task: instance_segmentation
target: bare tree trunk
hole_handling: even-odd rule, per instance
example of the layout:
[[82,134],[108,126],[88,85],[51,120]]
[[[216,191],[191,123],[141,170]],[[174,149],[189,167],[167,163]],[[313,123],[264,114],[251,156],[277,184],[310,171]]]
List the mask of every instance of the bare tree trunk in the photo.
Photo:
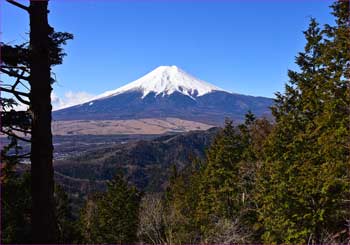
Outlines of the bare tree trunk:
[[34,243],[51,243],[55,242],[55,231],[54,200],[53,195],[54,187],[52,157],[53,153],[51,126],[51,102],[50,95],[52,90],[50,80],[49,47],[48,3],[48,0],[31,0],[29,9],[30,17],[30,47],[31,51],[30,64],[30,80],[31,88],[30,95],[31,109],[33,114],[32,125],[31,163],[32,195],[32,234]]

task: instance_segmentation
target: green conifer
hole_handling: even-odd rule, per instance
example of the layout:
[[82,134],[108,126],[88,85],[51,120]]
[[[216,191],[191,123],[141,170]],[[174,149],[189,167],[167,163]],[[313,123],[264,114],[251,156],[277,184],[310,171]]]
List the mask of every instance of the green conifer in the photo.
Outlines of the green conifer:
[[264,242],[291,243],[308,243],[343,242],[346,235],[346,221],[349,217],[349,210],[346,206],[345,197],[349,195],[349,101],[349,66],[350,60],[349,1],[340,1],[334,3],[332,7],[338,24],[333,27],[326,25],[322,30],[315,19],[311,19],[308,30],[304,32],[307,43],[304,51],[297,56],[296,62],[301,71],[289,71],[290,82],[286,86],[285,94],[277,94],[276,104],[273,109],[276,124],[265,149],[265,162],[259,174],[259,186],[261,190],[255,198],[260,201],[260,219],[264,226],[265,231],[263,237]]

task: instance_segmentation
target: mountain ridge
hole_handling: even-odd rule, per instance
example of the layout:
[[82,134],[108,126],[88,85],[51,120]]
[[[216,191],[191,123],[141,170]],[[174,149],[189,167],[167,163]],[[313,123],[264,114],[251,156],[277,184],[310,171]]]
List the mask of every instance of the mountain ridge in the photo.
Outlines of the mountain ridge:
[[175,66],[160,66],[144,76],[134,81],[115,90],[108,91],[96,97],[92,100],[78,105],[55,111],[53,113],[54,120],[122,120],[152,118],[165,118],[170,117],[199,122],[214,125],[220,125],[224,122],[225,118],[230,118],[239,122],[244,121],[244,115],[250,110],[259,117],[270,117],[270,112],[269,108],[273,103],[272,99],[263,97],[257,97],[238,94],[226,91],[216,86],[198,79]]

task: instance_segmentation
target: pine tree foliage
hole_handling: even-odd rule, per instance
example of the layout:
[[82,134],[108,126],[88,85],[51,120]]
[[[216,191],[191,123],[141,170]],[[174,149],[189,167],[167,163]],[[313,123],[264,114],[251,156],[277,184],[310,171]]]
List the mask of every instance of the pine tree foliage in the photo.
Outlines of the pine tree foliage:
[[[32,202],[30,185],[31,177],[29,172],[18,173],[20,172],[12,167],[11,171],[6,167],[6,173],[5,177],[1,172],[3,178],[1,184],[1,205],[2,209],[1,216],[1,244],[27,244],[32,240],[31,235],[31,208]],[[70,201],[66,193],[61,187],[56,185],[55,188],[55,206],[57,242],[66,244],[78,242],[81,240],[79,232],[75,224],[70,205]]]
[[88,200],[80,218],[80,224],[85,242],[89,243],[120,244],[124,243],[131,244],[137,242],[137,234],[139,219],[139,208],[141,197],[141,195],[136,188],[128,185],[122,174],[117,174],[114,179],[108,183],[108,189],[106,193],[100,193],[95,195],[93,199]]
[[30,173],[25,173],[21,178],[15,171],[11,171],[6,173],[6,178],[1,183],[1,205],[2,209],[1,214],[1,244],[24,244],[31,240],[31,208],[30,185]]
[[248,113],[244,124],[235,126],[228,119],[225,126],[217,136],[207,152],[207,156],[204,162],[194,161],[192,165],[180,171],[174,169],[166,195],[167,218],[172,221],[165,229],[172,230],[171,237],[177,239],[171,241],[177,243],[242,243],[250,241],[254,238],[251,231],[256,224],[256,205],[253,198],[254,196],[256,173],[259,164],[256,164],[258,154],[261,150],[261,145],[272,126],[266,119],[255,119],[254,114]]
[[322,30],[315,19],[311,19],[308,30],[304,32],[307,43],[304,51],[298,54],[295,60],[301,71],[289,71],[290,82],[286,86],[285,94],[277,94],[276,104],[273,108],[273,113],[276,119],[276,125],[268,140],[265,155],[264,165],[260,172],[259,180],[261,191],[256,198],[260,200],[260,219],[264,226],[265,231],[263,236],[264,242],[293,243],[319,243],[339,241],[344,242],[346,238],[348,220],[350,216],[347,200],[349,195],[349,134],[350,130],[349,113],[350,97],[349,74],[350,52],[349,1],[338,1],[332,5],[336,19],[337,26],[326,25]]
[[202,223],[210,223],[211,216],[225,218],[237,215],[237,211],[239,208],[240,202],[237,198],[238,189],[237,185],[238,179],[238,164],[241,159],[243,150],[243,145],[239,134],[234,127],[232,121],[226,121],[226,125],[220,134],[215,139],[207,154],[207,162],[204,170],[200,187],[199,217],[200,217]]
[[196,212],[199,199],[199,187],[201,175],[201,162],[195,158],[191,164],[179,172],[174,165],[173,171],[168,188],[166,190],[164,203],[165,209],[165,222],[166,226],[165,231],[166,239],[167,243],[177,244],[188,243],[199,243],[201,240],[201,236],[198,221],[197,223]]
[[56,223],[57,221],[56,227],[57,235],[56,235],[58,243],[66,244],[73,243],[78,243],[82,240],[81,235],[77,226],[77,222],[73,216],[70,199],[69,197],[62,187],[58,185],[55,185],[55,190],[54,194],[55,202],[55,209]]

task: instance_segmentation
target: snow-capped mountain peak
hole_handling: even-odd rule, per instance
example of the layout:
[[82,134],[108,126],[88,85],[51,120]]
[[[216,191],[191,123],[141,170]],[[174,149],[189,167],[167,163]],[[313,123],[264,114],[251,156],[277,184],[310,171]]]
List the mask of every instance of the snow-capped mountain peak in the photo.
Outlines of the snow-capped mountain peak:
[[189,96],[194,99],[195,97],[204,95],[213,91],[224,91],[224,90],[211,84],[204,81],[198,79],[187,73],[181,69],[176,66],[159,66],[157,68],[140,78],[115,90],[105,92],[94,99],[98,99],[112,96],[127,92],[136,91],[142,91],[142,98],[153,92],[157,95],[170,95],[175,92],[179,92],[185,95]]
[[[161,66],[133,82],[114,90],[106,92],[86,102],[55,111],[53,115],[54,120],[120,120],[154,118],[156,119],[163,118],[178,118],[186,120],[203,122],[212,125],[221,125],[225,117],[229,117],[238,120],[244,120],[244,116],[249,109],[258,116],[265,115],[269,115],[269,106],[271,106],[273,101],[268,98],[247,96],[225,91],[220,88],[196,78],[190,75],[176,66]],[[150,132],[152,132],[153,124],[149,124]],[[129,132],[129,128],[125,128],[125,133]]]

